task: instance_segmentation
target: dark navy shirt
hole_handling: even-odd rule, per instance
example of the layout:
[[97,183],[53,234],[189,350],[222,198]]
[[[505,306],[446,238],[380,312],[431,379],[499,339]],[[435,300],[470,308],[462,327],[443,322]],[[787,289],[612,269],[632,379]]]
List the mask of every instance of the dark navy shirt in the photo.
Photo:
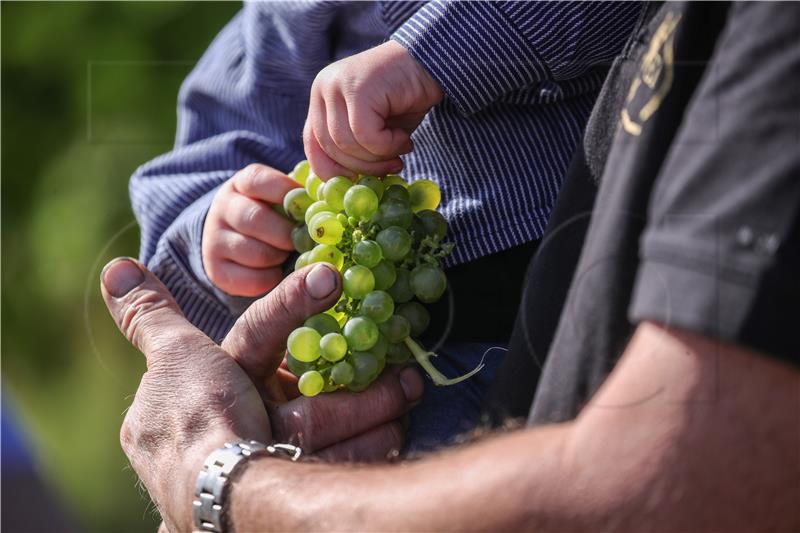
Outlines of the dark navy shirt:
[[167,284],[189,319],[213,338],[220,339],[250,300],[231,297],[213,286],[204,273],[201,256],[202,224],[218,186],[246,165],[258,161],[286,172],[304,157],[301,134],[307,112],[309,89],[317,72],[330,63],[392,39],[402,44],[439,82],[447,98],[430,112],[413,135],[416,151],[404,157],[406,180],[433,179],[442,188],[442,209],[457,245],[449,265],[467,262],[541,237],[564,175],[610,61],[621,50],[641,10],[641,4],[585,2],[281,2],[249,3],[220,33],[184,83],[179,94],[177,139],[174,150],[140,167],[129,184],[133,208],[141,227],[141,259]]

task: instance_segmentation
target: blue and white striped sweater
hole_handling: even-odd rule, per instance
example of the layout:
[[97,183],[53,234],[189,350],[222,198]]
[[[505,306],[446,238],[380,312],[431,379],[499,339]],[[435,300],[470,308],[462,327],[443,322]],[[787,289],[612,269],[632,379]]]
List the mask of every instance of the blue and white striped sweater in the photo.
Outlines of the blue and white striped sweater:
[[434,75],[447,97],[431,111],[414,134],[415,152],[404,157],[404,176],[411,181],[424,177],[435,180],[442,188],[442,207],[457,245],[450,264],[465,262],[539,238],[542,234],[559,187],[609,63],[626,42],[642,4],[581,2],[433,2],[292,2],[247,3],[242,11],[222,30],[182,86],[179,98],[177,139],[174,150],[140,167],[131,179],[130,192],[134,211],[141,227],[141,258],[169,287],[189,319],[215,339],[220,339],[251,300],[232,297],[215,288],[204,273],[200,250],[203,222],[217,187],[244,166],[257,161],[285,171],[304,158],[301,134],[307,110],[309,89],[317,72],[330,62],[357,53],[392,38],[401,43]]

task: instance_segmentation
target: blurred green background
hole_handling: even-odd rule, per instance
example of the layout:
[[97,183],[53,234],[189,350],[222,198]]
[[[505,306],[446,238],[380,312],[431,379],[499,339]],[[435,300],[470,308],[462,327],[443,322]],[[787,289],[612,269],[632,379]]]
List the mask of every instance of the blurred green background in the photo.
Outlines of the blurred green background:
[[233,2],[4,3],[0,6],[2,19],[2,371],[4,397],[11,397],[30,438],[42,473],[67,504],[81,529],[95,531],[155,531],[156,517],[119,447],[117,430],[144,368],[143,358],[123,341],[106,312],[98,291],[98,270],[113,256],[138,254],[138,233],[128,201],[127,180],[138,165],[170,149],[175,131],[175,104],[180,83],[218,31],[241,7]]

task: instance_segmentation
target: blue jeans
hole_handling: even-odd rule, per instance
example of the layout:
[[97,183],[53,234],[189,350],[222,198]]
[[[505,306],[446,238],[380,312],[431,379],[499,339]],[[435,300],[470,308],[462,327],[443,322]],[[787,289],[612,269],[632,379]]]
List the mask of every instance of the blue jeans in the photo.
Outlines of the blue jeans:
[[496,370],[506,354],[506,346],[501,343],[447,343],[436,351],[438,356],[431,359],[432,363],[444,374],[449,377],[455,377],[471,370],[484,358],[485,367],[477,374],[459,384],[443,387],[435,386],[428,377],[424,375],[425,389],[421,402],[410,411],[410,422],[406,437],[406,453],[429,451],[448,445],[459,435],[474,429],[479,423],[483,398],[494,378]]

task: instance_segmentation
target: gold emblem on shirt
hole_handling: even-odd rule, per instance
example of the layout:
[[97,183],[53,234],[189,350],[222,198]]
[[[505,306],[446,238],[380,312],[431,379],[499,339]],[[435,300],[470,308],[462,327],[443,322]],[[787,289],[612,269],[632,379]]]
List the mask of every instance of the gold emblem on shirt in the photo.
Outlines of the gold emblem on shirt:
[[652,37],[647,51],[642,58],[639,73],[633,81],[627,95],[626,104],[621,113],[621,123],[624,130],[628,133],[635,136],[640,135],[644,123],[654,114],[669,91],[673,82],[674,72],[674,63],[673,48],[675,31],[682,15],[669,12]]

